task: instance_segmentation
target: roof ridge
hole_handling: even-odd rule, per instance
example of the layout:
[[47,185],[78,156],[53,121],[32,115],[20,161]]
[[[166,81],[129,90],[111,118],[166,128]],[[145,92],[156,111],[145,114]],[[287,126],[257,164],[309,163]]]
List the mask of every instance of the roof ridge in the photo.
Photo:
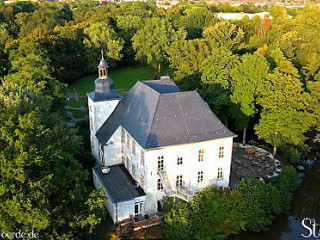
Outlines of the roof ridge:
[[[137,87],[138,87],[137,93],[139,94],[134,95],[134,98],[133,96],[130,102],[129,102],[127,107],[126,110],[121,117],[121,120],[119,122],[119,126],[122,126],[122,121],[124,117],[128,111],[130,105],[133,101],[133,100],[137,98],[137,96],[141,93],[142,89],[142,87],[138,85]],[[139,85],[140,81],[138,81],[138,83]]]
[[[138,94],[133,97],[132,97],[130,102],[129,102],[127,107],[126,108],[125,112],[120,116],[119,125],[120,126],[122,127],[122,121],[126,114],[128,110],[130,105],[133,101],[138,95]],[[103,127],[111,117],[116,111],[117,108],[121,106],[120,104],[122,104],[121,102],[122,98],[119,103],[117,105],[114,110],[110,115],[108,119],[106,119],[104,123],[101,126],[96,133],[96,135],[98,134]],[[136,87],[139,87],[137,91],[137,93],[140,93],[141,91],[141,87],[139,85]]]
[[154,124],[155,114],[159,104],[159,99],[161,96],[161,94],[156,91],[158,94],[157,103],[154,109],[151,123],[148,130],[148,135],[146,136],[148,136],[144,144],[144,145],[147,149],[147,144],[149,140],[150,136],[150,132],[152,128],[152,127]]
[[187,132],[187,134],[190,140],[191,140],[191,136],[189,130],[187,126],[185,117],[183,112],[182,109],[180,102],[180,99],[178,94],[177,96],[179,108],[181,112],[183,120],[184,125]]
[[139,83],[144,84],[144,85],[152,90],[158,94],[160,94],[160,93],[150,86],[144,83],[147,82],[158,81],[156,80],[148,80],[146,81],[138,81]]

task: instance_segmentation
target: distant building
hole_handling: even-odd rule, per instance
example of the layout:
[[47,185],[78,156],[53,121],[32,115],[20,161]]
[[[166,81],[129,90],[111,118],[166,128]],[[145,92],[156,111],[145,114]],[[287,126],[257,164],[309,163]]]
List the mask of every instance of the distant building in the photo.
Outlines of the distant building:
[[221,13],[216,13],[217,18],[227,20],[241,20],[244,16],[248,16],[250,20],[251,19],[255,16],[260,16],[263,20],[266,16],[267,17],[271,19],[273,19],[272,18],[269,13],[270,12],[264,12],[252,14],[248,13],[223,13],[219,12]]
[[98,67],[99,77],[95,81],[94,91],[87,94],[90,120],[90,133],[92,153],[96,160],[96,166],[93,170],[94,184],[97,189],[104,187],[109,201],[105,204],[114,222],[119,222],[132,216],[142,216],[156,213],[162,210],[163,202],[163,196],[172,196],[189,202],[196,192],[208,186],[228,187],[234,134],[223,125],[196,91],[181,91],[175,83],[168,77],[163,77],[159,80],[147,81],[138,81],[123,98],[114,89],[114,83],[108,76],[108,65],[102,57]]

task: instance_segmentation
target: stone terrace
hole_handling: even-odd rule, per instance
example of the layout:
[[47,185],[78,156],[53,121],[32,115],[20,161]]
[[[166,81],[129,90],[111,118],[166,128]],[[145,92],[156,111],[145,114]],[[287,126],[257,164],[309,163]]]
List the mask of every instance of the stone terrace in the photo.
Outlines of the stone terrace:
[[245,148],[239,144],[233,144],[233,151],[231,171],[230,178],[230,184],[231,189],[235,189],[237,184],[241,179],[250,178],[254,178],[262,180],[262,178],[271,177],[276,176],[279,171],[281,167],[279,161],[272,158],[272,156],[266,151],[262,149],[257,148],[253,146],[247,146]]

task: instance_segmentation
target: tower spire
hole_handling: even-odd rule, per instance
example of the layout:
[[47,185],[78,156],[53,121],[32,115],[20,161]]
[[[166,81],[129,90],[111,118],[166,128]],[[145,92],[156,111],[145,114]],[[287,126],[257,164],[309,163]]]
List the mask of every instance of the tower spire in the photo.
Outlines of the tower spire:
[[101,50],[101,59],[99,64],[98,67],[99,78],[103,79],[107,79],[108,77],[108,66],[104,58],[103,50]]

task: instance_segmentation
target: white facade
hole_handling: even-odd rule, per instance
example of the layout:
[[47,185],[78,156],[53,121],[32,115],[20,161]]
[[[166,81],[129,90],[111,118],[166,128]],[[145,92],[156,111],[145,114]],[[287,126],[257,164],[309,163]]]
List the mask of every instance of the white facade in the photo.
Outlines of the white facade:
[[108,198],[108,201],[104,204],[107,209],[111,218],[112,218],[115,223],[120,222],[126,219],[130,216],[134,216],[138,208],[139,215],[140,214],[144,214],[144,208],[143,208],[146,196],[136,197],[137,198],[126,200],[128,201],[116,202],[114,201],[111,196],[108,192],[108,189],[101,183],[103,182],[99,177],[95,171],[93,171],[93,177],[94,185],[96,189],[100,189],[104,187],[106,189],[105,194]]
[[99,153],[99,143],[96,137],[96,133],[102,125],[108,118],[111,114],[119,102],[120,99],[108,100],[96,102],[94,102],[88,97],[89,116],[90,128],[90,138],[91,142],[92,154],[97,160],[97,164],[100,165],[105,165],[101,162],[98,161],[100,160]]
[[[140,214],[150,214],[157,213],[162,207],[162,200],[164,195],[181,198],[183,200],[190,201],[195,193],[208,186],[228,187],[231,165],[233,139],[234,134],[228,134],[227,137],[222,137],[217,139],[184,144],[171,145],[163,147],[144,149],[121,123],[119,118],[119,125],[105,144],[101,145],[96,136],[97,132],[113,112],[121,99],[112,100],[94,101],[88,96],[90,128],[92,155],[96,158],[98,167],[101,166],[118,168],[116,165],[123,164],[127,171],[120,165],[123,173],[128,177],[128,171],[132,177],[127,180],[133,182],[132,178],[144,191],[144,193],[121,201],[114,201],[107,188],[105,193],[109,200],[105,205],[115,223],[135,215]],[[97,174],[94,168],[93,173],[95,187],[98,189],[107,186],[108,176]],[[116,175],[112,175],[118,180],[119,174],[115,171]],[[224,126],[221,123],[220,128],[225,132]],[[140,111],[144,111],[143,107]]]
[[[182,176],[182,188],[196,192],[208,186],[229,187],[229,180],[231,165],[233,137],[190,144],[186,144],[153,149],[144,150],[124,128],[119,127],[115,132],[108,142],[107,146],[104,147],[104,160],[105,166],[110,166],[123,163],[132,176],[140,185],[144,190],[147,196],[143,211],[145,213],[156,213],[158,210],[158,204],[166,193],[165,189],[158,189],[159,180],[162,184],[158,170],[162,170],[161,164],[167,173],[171,186],[175,187],[177,183],[177,177]],[[163,160],[163,164],[159,161]]]

